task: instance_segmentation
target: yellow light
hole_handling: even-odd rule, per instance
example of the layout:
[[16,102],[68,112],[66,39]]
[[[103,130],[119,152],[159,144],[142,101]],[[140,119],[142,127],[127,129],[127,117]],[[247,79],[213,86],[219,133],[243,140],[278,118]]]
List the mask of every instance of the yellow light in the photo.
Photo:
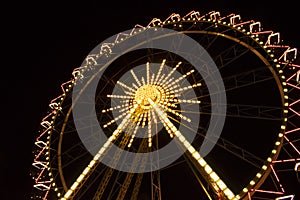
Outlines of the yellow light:
[[71,190],[75,190],[79,184],[78,182],[74,182],[72,186],[71,185]]
[[[103,146],[102,150],[103,149],[105,149],[109,146],[110,142],[106,142]],[[109,140],[108,139],[108,141],[109,141]]]
[[105,150],[105,148],[101,148],[99,152],[96,154],[100,156],[102,153],[103,155],[103,153]]
[[261,173],[257,173],[256,176],[258,178],[260,178],[262,176]]
[[69,198],[71,195],[73,191],[72,190],[68,190],[66,194],[64,195],[65,199]]
[[92,160],[88,166],[89,167],[91,167],[96,163],[95,160]]
[[262,167],[263,170],[266,170],[267,168],[266,164],[265,166],[264,164]]
[[267,157],[267,161],[270,162],[273,160],[269,157],[268,159]]
[[248,190],[249,189],[245,188],[244,187],[243,192],[247,193],[245,192],[248,192]]
[[202,158],[198,160],[198,162],[202,167],[206,165],[206,161]]
[[230,199],[233,199],[234,198],[234,194],[227,188],[224,190],[224,194]]
[[82,173],[84,175],[86,175],[90,170],[89,166],[88,168],[87,166]]
[[115,135],[113,135],[109,137],[108,140],[110,142],[114,141],[116,139]]
[[276,146],[280,145],[280,142],[278,140],[275,144]]
[[191,146],[189,142],[188,141],[184,141],[183,143],[186,148],[189,148]]
[[191,154],[192,154],[196,151],[193,146],[190,146],[188,149]]
[[201,158],[200,154],[196,151],[192,154],[195,159],[198,160]]
[[274,154],[278,151],[274,149],[275,150],[272,150],[273,155]]
[[219,180],[216,182],[220,189],[223,190],[226,188],[227,188],[227,187],[224,182],[220,179],[221,180]]
[[213,171],[210,175],[210,176],[213,180],[215,183],[218,179],[219,181],[219,176],[214,172]]
[[256,182],[252,180],[251,182],[250,180],[250,185],[254,185],[255,183]]
[[283,134],[281,133],[279,133],[278,137],[283,137]]
[[84,179],[84,175],[82,174],[77,178],[76,182],[80,182]]
[[204,169],[205,169],[205,171],[209,174],[212,172],[212,168],[208,165],[206,165]]

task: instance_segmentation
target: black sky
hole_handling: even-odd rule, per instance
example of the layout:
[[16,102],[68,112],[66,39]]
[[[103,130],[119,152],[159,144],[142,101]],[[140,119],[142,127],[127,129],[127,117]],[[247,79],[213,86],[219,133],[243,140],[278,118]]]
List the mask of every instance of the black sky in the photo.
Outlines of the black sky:
[[9,56],[2,59],[8,63],[2,65],[1,87],[2,107],[4,111],[1,118],[4,128],[1,132],[2,140],[0,147],[0,158],[1,162],[0,178],[1,182],[0,191],[0,199],[10,199],[17,200],[28,199],[32,187],[29,175],[29,170],[33,159],[31,153],[39,123],[46,112],[50,100],[54,98],[60,94],[60,84],[70,79],[72,70],[80,65],[91,50],[102,41],[114,34],[130,29],[136,24],[146,25],[154,17],[165,19],[173,12],[183,15],[192,10],[197,10],[203,13],[213,10],[228,14],[233,13],[240,14],[243,19],[253,19],[261,22],[265,28],[280,32],[283,40],[293,47],[300,47],[300,20],[298,8],[292,1],[283,1],[279,4],[273,3],[272,4],[260,1],[228,1],[221,3],[217,1],[174,1],[169,0],[161,1],[99,1],[83,1],[79,3],[70,2],[69,4],[54,3],[50,1],[38,3],[21,3],[14,2],[7,6],[8,12],[3,19],[2,32],[7,33],[2,38],[9,48],[3,48]]

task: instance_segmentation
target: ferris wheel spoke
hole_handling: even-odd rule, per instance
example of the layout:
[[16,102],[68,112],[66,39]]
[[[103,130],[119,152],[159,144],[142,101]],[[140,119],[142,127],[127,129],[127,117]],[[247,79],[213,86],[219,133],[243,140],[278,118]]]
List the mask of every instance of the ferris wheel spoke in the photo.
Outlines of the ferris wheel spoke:
[[[137,154],[134,159],[132,166],[129,173],[127,173],[124,182],[123,180],[123,184],[116,199],[119,200],[123,200],[128,189],[130,184],[132,181],[134,175],[133,171],[137,169],[135,168],[141,168],[141,169],[145,168],[146,163],[147,159],[147,155],[143,156],[142,154]],[[143,152],[148,149],[147,144],[147,139],[143,139],[140,145],[139,146],[138,152]],[[137,185],[134,186],[137,187]]]
[[[220,70],[228,66],[230,66],[231,63],[238,59],[245,54],[250,52],[250,50],[246,48],[247,49],[240,49],[239,50],[238,45],[234,45],[232,46],[219,54],[219,55],[214,58],[215,61],[220,63],[221,65],[219,69]],[[231,57],[227,56],[229,55],[234,55]],[[226,59],[226,63],[225,61]]]
[[[225,88],[225,90],[227,93],[234,90],[241,89],[247,87],[255,86],[262,83],[273,80],[273,76],[271,76],[265,68],[261,67],[257,67],[257,69],[250,70],[246,72],[235,74],[231,76],[223,77],[222,81],[223,81]],[[203,95],[200,97],[203,98],[208,97],[212,95],[216,95],[220,93],[218,92],[211,92],[211,93]]]
[[95,169],[98,164],[103,157],[106,151],[110,148],[113,143],[117,138],[119,135],[126,127],[129,123],[131,117],[139,105],[140,104],[135,104],[135,105],[126,116],[122,121],[117,128],[104,144],[89,164],[83,171],[80,175],[68,190],[65,194],[63,198],[60,200],[65,200],[73,198],[78,191],[89,176]]
[[[250,119],[269,120],[273,120],[278,121],[282,120],[283,116],[282,115],[282,107],[278,106],[269,106],[257,105],[237,104],[225,104],[227,112],[223,115],[227,117],[246,118]],[[211,106],[212,108],[213,104],[202,104],[202,109],[200,113],[198,114],[211,115],[212,115],[211,110]],[[185,112],[195,112],[193,111],[182,111]],[[220,115],[218,114],[213,114],[216,115]],[[223,105],[218,105],[221,106]]]
[[148,100],[154,110],[160,118],[164,123],[163,123],[166,129],[170,129],[184,148],[185,149],[190,153],[195,160],[199,163],[206,175],[208,183],[211,184],[216,193],[220,194],[228,199],[234,199],[235,195],[227,186],[208,164],[195,149],[186,139],[181,133],[173,124],[168,118],[164,111],[162,110],[149,98]]
[[115,169],[114,169],[118,163],[120,158],[122,154],[123,149],[124,149],[129,141],[130,137],[130,134],[127,134],[130,133],[134,128],[134,126],[129,126],[126,133],[124,135],[119,145],[120,146],[115,153],[114,152],[113,159],[111,165],[111,167],[107,169],[106,173],[105,173],[99,186],[93,198],[93,200],[100,200],[112,176]]

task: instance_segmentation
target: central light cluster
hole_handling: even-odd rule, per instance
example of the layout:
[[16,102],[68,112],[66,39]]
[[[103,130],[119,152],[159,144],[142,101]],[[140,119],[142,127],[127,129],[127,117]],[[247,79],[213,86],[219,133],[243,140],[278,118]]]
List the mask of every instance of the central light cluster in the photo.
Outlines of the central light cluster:
[[128,129],[126,133],[130,131],[131,138],[127,146],[130,147],[137,133],[138,129],[146,127],[146,135],[148,138],[148,146],[152,147],[152,137],[156,134],[155,129],[151,127],[160,123],[164,126],[171,137],[174,137],[174,133],[164,124],[165,122],[161,118],[161,114],[157,114],[157,109],[161,110],[169,119],[171,114],[176,117],[172,117],[172,120],[181,119],[176,121],[184,120],[191,123],[191,119],[182,114],[182,110],[178,109],[178,104],[182,103],[193,104],[198,104],[201,102],[196,99],[184,99],[182,93],[186,91],[200,86],[200,83],[186,86],[182,86],[187,77],[195,71],[191,70],[186,73],[175,78],[174,73],[181,64],[183,62],[178,62],[176,66],[170,70],[165,70],[171,68],[165,66],[166,59],[164,59],[160,65],[157,72],[153,73],[154,69],[153,67],[150,71],[150,62],[146,63],[145,68],[146,73],[144,75],[136,74],[132,69],[130,72],[132,77],[125,83],[117,80],[117,85],[120,86],[120,90],[123,94],[118,94],[106,95],[110,98],[115,101],[121,100],[117,105],[108,109],[102,110],[103,113],[111,111],[117,111],[118,115],[114,116],[114,118],[102,126],[105,128],[129,115],[132,120],[128,121],[124,128],[131,122],[135,123],[130,125],[130,130]]
[[157,85],[147,84],[137,89],[135,94],[134,97],[134,102],[136,103],[140,102],[139,103],[142,109],[146,112],[149,110],[151,105],[150,104],[149,99],[156,103],[160,102],[161,100],[164,101],[165,93],[164,89],[161,86]]

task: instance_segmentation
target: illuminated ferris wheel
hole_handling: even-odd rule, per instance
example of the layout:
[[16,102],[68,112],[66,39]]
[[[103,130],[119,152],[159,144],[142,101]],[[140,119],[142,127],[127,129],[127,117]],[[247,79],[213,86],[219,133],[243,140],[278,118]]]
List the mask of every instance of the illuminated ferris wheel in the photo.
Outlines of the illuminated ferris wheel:
[[212,11],[205,14],[195,11],[182,16],[174,13],[164,20],[155,18],[146,26],[137,25],[132,29],[114,36],[93,49],[81,66],[73,71],[71,80],[62,84],[62,94],[50,102],[48,114],[43,118],[33,152],[34,158],[31,174],[34,180],[33,199],[131,199],[243,199],[294,199],[296,190],[292,188],[299,183],[300,157],[300,63],[298,50],[283,43],[280,33],[265,29],[259,21],[243,20],[240,15],[234,14],[223,16],[218,12]]

